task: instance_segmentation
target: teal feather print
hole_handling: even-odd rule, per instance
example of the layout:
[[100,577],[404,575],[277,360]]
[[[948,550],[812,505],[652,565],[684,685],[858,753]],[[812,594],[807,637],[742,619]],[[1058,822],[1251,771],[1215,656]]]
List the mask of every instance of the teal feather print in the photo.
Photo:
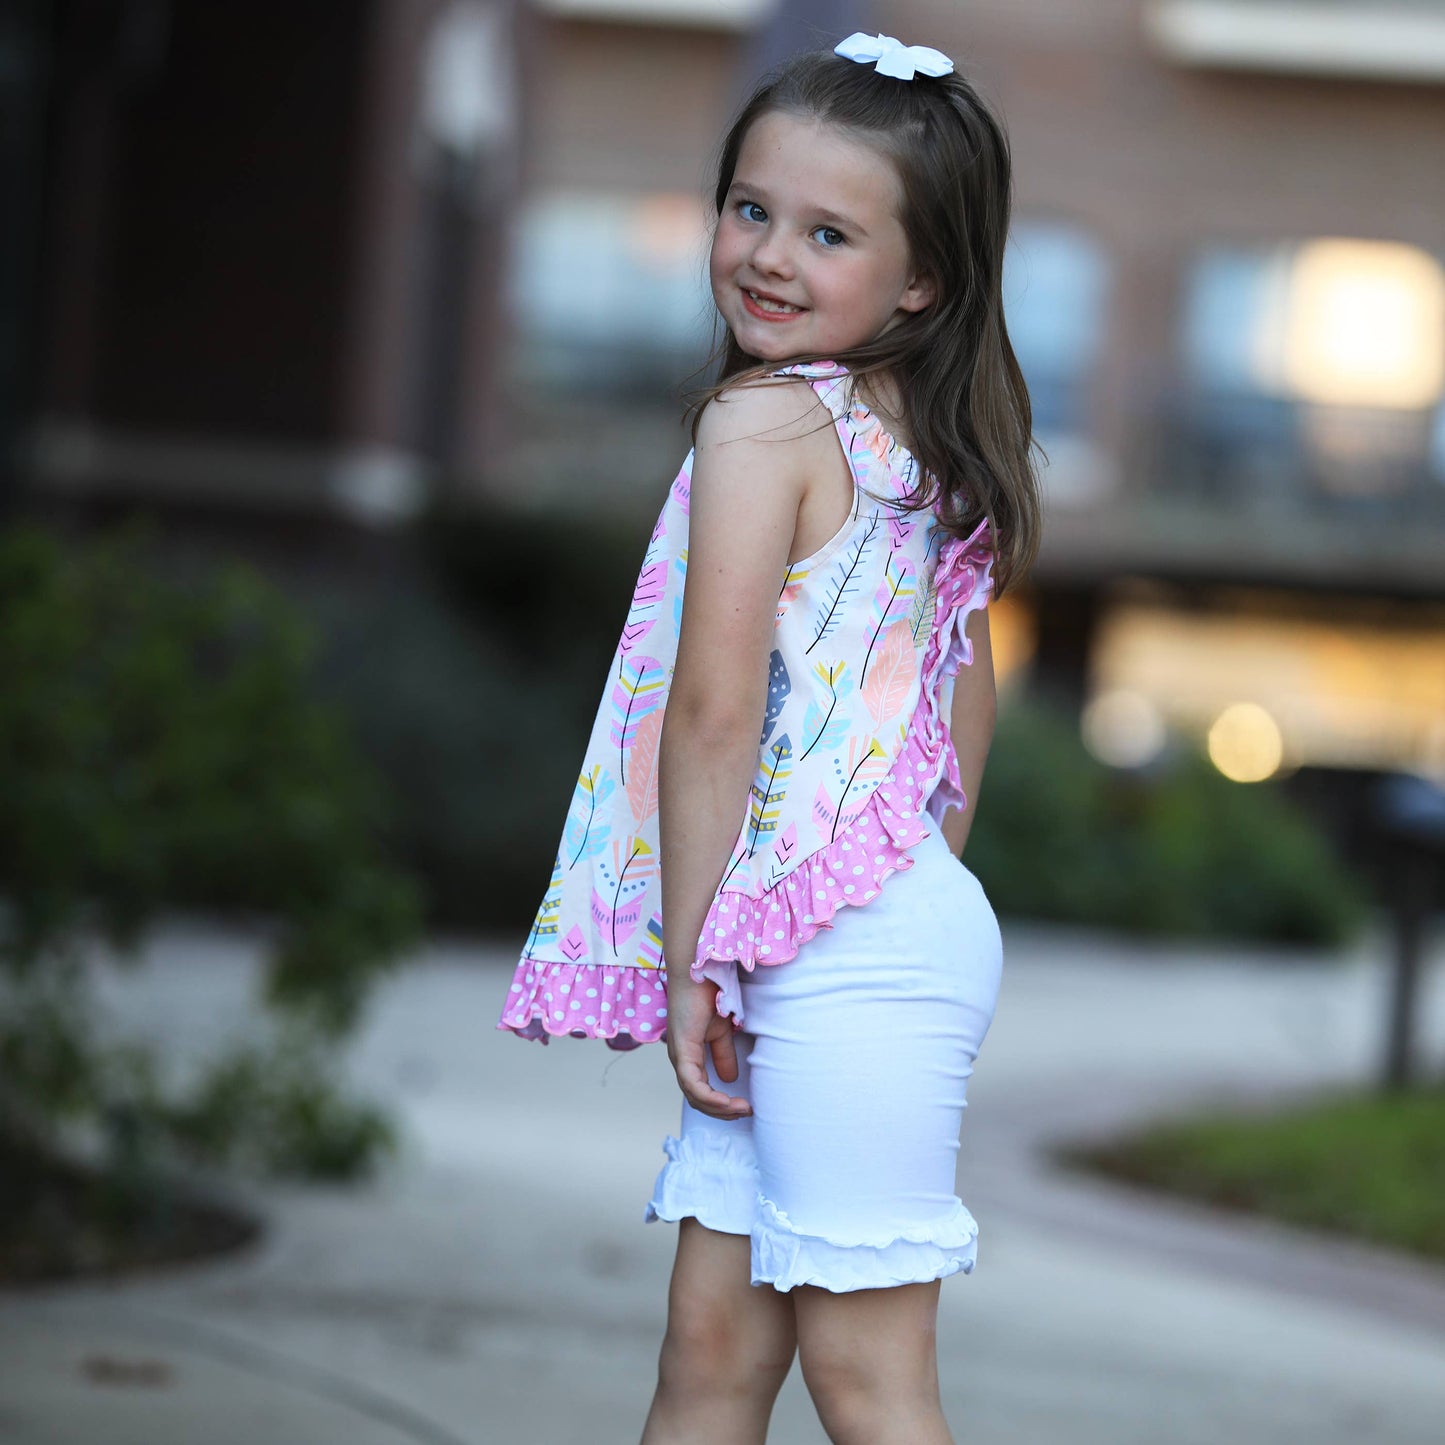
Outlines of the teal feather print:
[[614,839],[612,846],[612,869],[603,864],[599,869],[606,892],[594,886],[591,895],[591,914],[600,934],[608,941],[615,955],[636,930],[641,918],[648,887],[657,870],[656,855],[643,838],[633,836],[625,839]]
[[673,611],[674,632],[680,632],[682,624],[683,604],[688,556],[687,548],[684,548],[674,562],[677,575],[678,586],[674,596]]
[[856,590],[864,563],[879,526],[882,513],[874,510],[868,528],[858,540],[851,544],[838,564],[827,586],[825,599],[818,618],[814,635],[805,651],[810,652],[820,642],[826,639],[841,620],[843,610]]
[[915,589],[913,568],[910,562],[894,554],[890,556],[886,565],[884,577],[875,594],[870,629],[870,638],[859,683],[866,683],[869,669],[880,636],[893,617],[900,603],[905,603],[913,596]]
[[804,715],[803,734],[806,744],[799,761],[805,760],[816,747],[830,748],[836,746],[845,734],[849,719],[848,710],[840,704],[854,688],[847,661],[814,664],[813,672],[828,693],[826,704],[816,697],[810,701]]
[[748,819],[749,836],[748,857],[754,854],[761,839],[776,832],[781,807],[792,771],[792,748],[789,736],[785,733],[764,753],[762,762],[750,789],[750,803]]
[[562,859],[560,853],[554,862],[550,880],[546,893],[536,916],[523,955],[530,955],[541,940],[555,937],[558,931],[562,886]]
[[569,871],[584,857],[590,858],[600,851],[607,840],[611,825],[604,818],[598,819],[598,811],[611,795],[615,786],[610,776],[599,764],[579,775],[565,829],[564,842],[570,856],[567,866]]
[[611,692],[612,719],[609,732],[611,740],[618,750],[620,776],[625,785],[627,758],[638,724],[659,706],[666,693],[667,675],[661,663],[654,657],[633,654],[623,658]]
[[765,745],[775,726],[791,690],[791,680],[781,651],[773,650],[769,657],[769,681],[764,725],[759,746]]

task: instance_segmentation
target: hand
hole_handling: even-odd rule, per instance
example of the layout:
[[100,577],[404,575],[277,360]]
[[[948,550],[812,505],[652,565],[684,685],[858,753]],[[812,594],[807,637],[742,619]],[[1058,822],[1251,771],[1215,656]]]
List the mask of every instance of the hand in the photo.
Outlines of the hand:
[[738,1067],[732,1019],[716,1011],[717,985],[708,980],[694,981],[685,969],[669,973],[667,990],[668,1008],[667,1050],[680,1088],[691,1107],[702,1113],[724,1120],[751,1117],[750,1103],[742,1097],[731,1097],[711,1086],[705,1063],[709,1050],[718,1076],[726,1082],[737,1081]]

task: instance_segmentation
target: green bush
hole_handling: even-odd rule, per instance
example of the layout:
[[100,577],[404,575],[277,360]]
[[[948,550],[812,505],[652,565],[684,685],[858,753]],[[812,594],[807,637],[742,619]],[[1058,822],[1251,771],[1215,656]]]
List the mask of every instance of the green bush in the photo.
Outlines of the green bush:
[[311,592],[307,604],[326,637],[318,668],[318,685],[349,720],[352,732],[374,767],[386,777],[396,802],[391,835],[398,853],[426,880],[431,922],[466,927],[524,927],[525,899],[545,878],[597,697],[585,704],[575,695],[577,676],[586,671],[590,686],[599,688],[606,658],[585,669],[562,666],[556,676],[520,673],[506,656],[504,641],[422,584],[357,591],[335,587]]
[[999,912],[1155,934],[1337,944],[1349,938],[1361,924],[1364,906],[1361,890],[1307,821],[1268,785],[1232,784],[1192,751],[1175,755],[1158,771],[1127,772],[1110,769],[1088,754],[1072,721],[1035,705],[1015,704],[1002,711],[965,857]]
[[[198,1152],[209,1119],[212,1153],[223,1153],[245,1133],[290,1119],[286,1168],[306,1167],[305,1136],[323,1173],[345,1158],[358,1168],[385,1142],[379,1119],[323,1096],[327,1053],[356,1022],[370,986],[416,938],[421,915],[416,887],[388,858],[386,797],[335,711],[312,695],[313,639],[278,592],[250,571],[232,567],[193,589],[162,580],[137,534],[67,547],[37,528],[0,536],[0,893],[0,1125],[81,1117],[117,1124],[112,1137],[155,1138]],[[290,1023],[265,1065],[290,1093],[284,1108],[251,1088],[257,1107],[224,1113],[205,1103],[209,1093],[261,1082],[224,1061],[191,1106],[165,1097],[150,1061],[98,1037],[86,984],[84,940],[96,934],[130,957],[158,909],[174,903],[262,911],[277,923],[264,1000]]]
[[649,518],[553,527],[540,549],[537,518],[499,509],[438,512],[425,520],[404,565],[363,587],[346,579],[291,584],[322,635],[316,678],[326,697],[346,714],[359,746],[392,787],[395,849],[426,879],[432,923],[514,932],[520,946],[546,878],[650,526]]

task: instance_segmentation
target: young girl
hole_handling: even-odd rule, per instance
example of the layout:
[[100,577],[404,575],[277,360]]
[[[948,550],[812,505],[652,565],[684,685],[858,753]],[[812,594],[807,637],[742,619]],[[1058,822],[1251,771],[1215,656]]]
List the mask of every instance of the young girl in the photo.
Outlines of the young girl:
[[694,416],[694,444],[651,536],[547,887],[499,1026],[545,1043],[552,1034],[602,1038],[616,1049],[664,1040],[685,1101],[645,1218],[681,1222],[658,1382],[643,1445],[763,1442],[773,1401],[796,1353],[830,1440],[927,1445],[952,1439],[940,1411],[934,1333],[940,1279],[975,1267],[978,1225],[953,1188],[966,1083],[996,1007],[1003,958],[996,921],[978,882],[960,862],[995,717],[986,605],[1029,565],[1040,529],[1028,395],[1004,328],[1000,280],[1010,212],[1011,159],[1001,126],[941,52],[864,34],[790,62],[752,96],[722,143],[709,280],[727,337],[718,380]]

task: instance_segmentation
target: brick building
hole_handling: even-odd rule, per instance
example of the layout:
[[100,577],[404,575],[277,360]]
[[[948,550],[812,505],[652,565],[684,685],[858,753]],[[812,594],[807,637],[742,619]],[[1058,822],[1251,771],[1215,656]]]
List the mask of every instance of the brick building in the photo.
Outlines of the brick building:
[[1305,766],[1445,770],[1445,194],[1445,4],[1435,0],[781,0],[374,0],[347,6],[251,5],[244,15],[197,0],[31,0],[0,25],[3,190],[12,218],[0,262],[0,442],[30,494],[78,505],[116,495],[277,517],[404,518],[437,492],[529,503],[649,510],[680,456],[677,392],[708,354],[704,197],[712,148],[748,80],[781,52],[864,27],[947,49],[1002,111],[1015,148],[1016,222],[1007,280],[1010,328],[1030,383],[1047,467],[1048,539],[1031,588],[996,618],[1005,668],[1083,708],[1090,743],[1117,762],[1144,761],[1170,728],[1214,737],[1222,767],[1253,776]]
[[[1445,4],[1220,0],[892,0],[847,13],[618,0],[545,0],[536,99],[546,118],[533,129],[513,288],[520,416],[547,415],[521,442],[520,474],[561,498],[579,485],[619,503],[667,472],[679,444],[668,389],[706,348],[702,206],[712,145],[760,56],[806,34],[839,35],[858,23],[947,50],[1004,113],[1017,169],[1015,227],[1007,281],[1010,329],[1031,385],[1038,433],[1047,453],[1048,537],[1030,594],[997,616],[1007,665],[1083,708],[1090,742],[1114,761],[1144,761],[1172,728],[1212,739],[1220,765],[1244,777],[1307,766],[1445,769],[1445,197],[1438,160],[1445,133]],[[569,406],[559,426],[548,382]]]

